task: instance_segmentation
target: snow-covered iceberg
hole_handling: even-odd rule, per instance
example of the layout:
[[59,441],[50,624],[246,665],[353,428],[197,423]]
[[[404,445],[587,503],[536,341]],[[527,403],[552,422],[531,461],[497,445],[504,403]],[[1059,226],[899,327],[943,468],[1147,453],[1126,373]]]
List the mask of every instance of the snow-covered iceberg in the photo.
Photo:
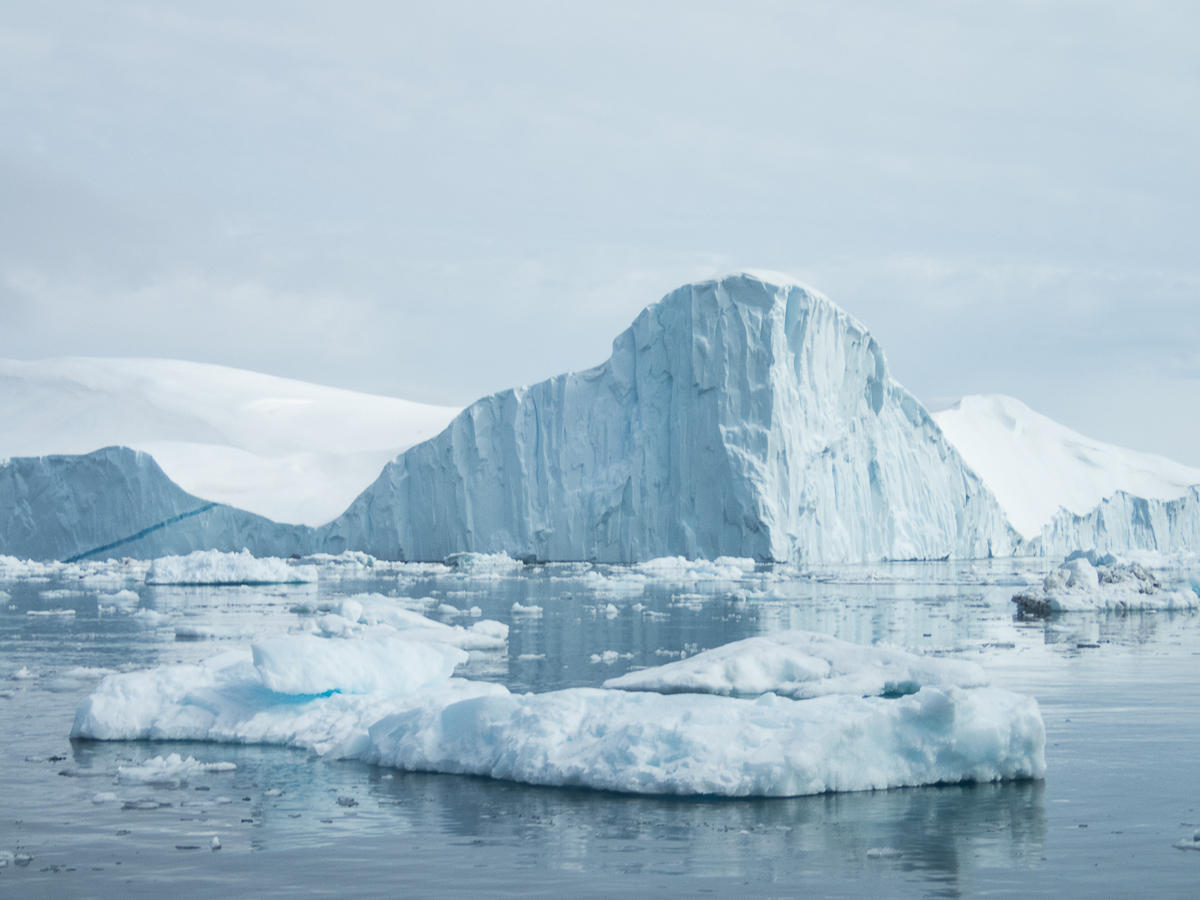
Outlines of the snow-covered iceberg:
[[516,558],[621,562],[673,556],[824,562],[975,557],[1013,553],[1020,541],[993,499],[918,401],[892,378],[880,345],[862,325],[816,291],[779,274],[744,273],[682,287],[649,307],[614,341],[611,359],[592,369],[484,398],[466,409],[440,435],[403,453],[322,535],[329,552],[358,548],[377,556],[429,561],[460,551],[505,552]]
[[736,641],[663,666],[633,671],[604,682],[605,688],[666,693],[693,693],[755,695],[770,692],[795,699],[805,699],[834,694],[866,696],[914,694],[926,686],[940,689],[980,687],[988,683],[982,668],[970,662],[926,657],[887,647],[857,645],[828,635],[805,631],[786,631]]
[[168,556],[155,559],[148,570],[145,583],[156,585],[240,585],[314,583],[319,579],[316,566],[290,565],[286,560],[272,557],[258,558],[244,548],[241,553],[227,553],[215,550],[193,552],[185,556]]
[[1015,529],[1029,541],[1039,537],[1061,511],[1080,518],[1088,515],[1119,492],[1150,501],[1175,501],[1185,496],[1193,485],[1200,485],[1200,471],[1154,454],[1129,450],[1089,438],[1038,413],[1014,398],[1001,395],[967,396],[931,413],[942,431],[995,496]]
[[1168,590],[1153,573],[1136,562],[1121,559],[1110,554],[1099,556],[1095,551],[1076,553],[1046,577],[1041,585],[1034,585],[1011,598],[1022,612],[1038,615],[1046,615],[1051,613],[1102,610],[1163,610],[1200,608],[1200,599],[1191,588]]
[[174,484],[194,495],[282,522],[322,525],[336,517],[377,477],[382,467],[404,449],[441,431],[460,410],[340,389],[211,364],[165,359],[105,359],[76,357],[33,361],[0,360],[0,458],[89,453],[106,447],[123,446],[150,454]]
[[[474,774],[543,785],[571,785],[630,792],[746,796],[780,796],[954,782],[1043,777],[1045,729],[1035,700],[993,687],[955,687],[953,674],[900,697],[860,696],[856,691],[874,676],[855,677],[852,671],[830,686],[844,691],[796,701],[768,691],[755,699],[581,688],[515,696],[501,685],[449,677],[454,650],[393,640],[363,662],[370,678],[340,674],[342,663],[371,640],[288,636],[218,656],[198,665],[174,665],[106,677],[77,710],[72,737],[108,740],[191,740],[282,744],[408,770]],[[958,680],[975,683],[977,673],[969,666]],[[853,660],[843,653],[843,668],[853,669]],[[877,668],[868,652],[862,667]]]

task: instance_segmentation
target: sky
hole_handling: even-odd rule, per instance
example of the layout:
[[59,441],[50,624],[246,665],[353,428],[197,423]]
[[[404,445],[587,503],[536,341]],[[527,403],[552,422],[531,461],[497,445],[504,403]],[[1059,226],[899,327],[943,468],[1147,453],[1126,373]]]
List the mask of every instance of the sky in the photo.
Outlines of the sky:
[[215,363],[431,403],[464,405],[487,393],[597,364],[642,308],[681,284],[742,268],[777,269],[809,282],[867,325],[885,349],[895,378],[930,403],[970,393],[1005,393],[1089,436],[1200,466],[1200,5],[1189,2],[796,2],[220,3],[47,2],[0,6],[0,357],[36,359],[62,355],[164,357]]

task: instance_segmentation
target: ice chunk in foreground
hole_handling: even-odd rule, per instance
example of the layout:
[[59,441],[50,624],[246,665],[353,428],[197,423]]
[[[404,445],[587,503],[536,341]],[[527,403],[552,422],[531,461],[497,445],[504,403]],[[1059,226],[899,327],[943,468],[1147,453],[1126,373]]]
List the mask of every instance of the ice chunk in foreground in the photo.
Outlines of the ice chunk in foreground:
[[146,577],[147,584],[208,585],[230,585],[312,583],[318,580],[316,566],[292,566],[282,559],[270,557],[256,558],[246,549],[238,553],[226,553],[215,550],[199,550],[184,556],[168,556],[154,559]]
[[[1035,700],[1002,690],[982,687],[930,686],[896,699],[860,696],[861,680],[825,678],[828,691],[839,685],[844,692],[795,701],[769,692],[756,699],[579,688],[516,696],[500,685],[453,678],[405,693],[287,694],[271,690],[247,651],[226,653],[197,666],[168,666],[106,678],[78,709],[71,736],[98,739],[178,739],[282,744],[408,770],[474,774],[543,785],[571,785],[639,793],[709,794],[731,796],[780,796],[965,781],[1041,777],[1044,773],[1045,729]],[[307,691],[326,682],[308,683],[300,673],[333,671],[344,653],[361,652],[365,640],[297,638],[286,649],[288,681],[275,684]]]
[[410,692],[447,681],[456,666],[467,661],[467,651],[441,644],[412,642],[396,638],[382,638],[347,641],[300,635],[284,635],[261,640],[252,645],[253,661],[264,685],[273,692],[285,694],[320,694],[333,691],[346,693],[391,695]]
[[1108,555],[1101,557],[1090,551],[1090,554],[1075,554],[1045,578],[1041,586],[1033,586],[1011,598],[1022,612],[1041,615],[1059,612],[1110,610],[1160,610],[1200,608],[1200,600],[1195,592],[1187,588],[1176,591],[1166,590],[1152,573],[1139,564]]
[[666,693],[757,694],[772,692],[799,700],[838,693],[864,696],[912,694],[924,687],[981,687],[988,681],[980,666],[964,661],[927,658],[891,648],[853,644],[827,635],[804,631],[788,631],[737,641],[663,666],[635,671],[603,682],[606,688]]

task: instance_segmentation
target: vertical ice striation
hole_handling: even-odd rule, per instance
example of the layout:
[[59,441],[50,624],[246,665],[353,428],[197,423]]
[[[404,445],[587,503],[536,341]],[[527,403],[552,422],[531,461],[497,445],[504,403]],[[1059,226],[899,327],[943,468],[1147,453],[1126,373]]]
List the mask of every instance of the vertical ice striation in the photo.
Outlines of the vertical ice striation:
[[821,294],[782,275],[748,272],[682,287],[649,307],[614,341],[611,359],[596,368],[486,397],[464,410],[442,434],[403,453],[340,517],[321,531],[326,549],[358,548],[384,558],[431,559],[466,550],[559,560],[630,561],[670,555],[713,558],[723,555],[812,563],[1012,554],[1021,543],[992,496],[944,437],[922,405],[890,376],[882,349],[864,327]]

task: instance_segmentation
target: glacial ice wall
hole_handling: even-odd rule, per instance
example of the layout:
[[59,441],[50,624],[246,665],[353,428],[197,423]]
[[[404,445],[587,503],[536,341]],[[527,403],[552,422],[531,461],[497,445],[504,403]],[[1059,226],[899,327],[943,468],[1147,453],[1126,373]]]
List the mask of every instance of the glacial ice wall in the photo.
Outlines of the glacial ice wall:
[[631,561],[671,555],[713,558],[723,555],[809,563],[1009,555],[1021,544],[994,499],[945,438],[920,403],[891,377],[882,349],[864,327],[822,295],[783,276],[744,273],[682,287],[646,309],[614,342],[612,357],[599,367],[483,398],[463,411],[442,434],[405,452],[336,520],[322,530],[322,543],[331,553],[353,547],[383,558],[427,560],[466,550],[557,560]]

